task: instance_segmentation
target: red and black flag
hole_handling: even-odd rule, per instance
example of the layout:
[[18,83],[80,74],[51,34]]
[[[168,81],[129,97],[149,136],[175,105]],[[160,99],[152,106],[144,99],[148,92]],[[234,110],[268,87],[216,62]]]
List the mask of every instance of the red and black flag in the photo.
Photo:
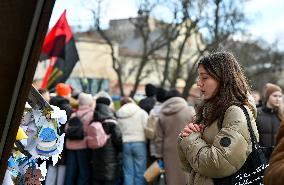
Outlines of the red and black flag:
[[57,83],[64,82],[67,80],[79,58],[77,51],[72,33],[68,23],[66,19],[66,10],[65,10],[55,25],[47,35],[44,42],[41,55],[41,60],[50,59],[50,63],[43,80],[42,88],[53,89]]

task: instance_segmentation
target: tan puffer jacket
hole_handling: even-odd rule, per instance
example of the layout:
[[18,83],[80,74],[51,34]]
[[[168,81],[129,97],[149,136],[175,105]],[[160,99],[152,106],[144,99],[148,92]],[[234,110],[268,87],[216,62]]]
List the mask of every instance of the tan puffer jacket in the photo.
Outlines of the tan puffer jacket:
[[[187,137],[181,138],[178,139],[178,146],[179,156],[184,168],[189,174],[188,181],[188,185],[214,185],[212,178],[219,178],[231,175],[237,171],[245,162],[252,149],[251,142],[246,119],[245,115],[240,107],[236,106],[230,106],[225,113],[221,131],[218,129],[216,121],[208,127],[206,127],[203,133],[197,132],[191,134]],[[253,114],[247,106],[245,106],[249,113],[252,127],[258,140],[259,137],[254,116],[252,116],[257,114],[255,109]]]

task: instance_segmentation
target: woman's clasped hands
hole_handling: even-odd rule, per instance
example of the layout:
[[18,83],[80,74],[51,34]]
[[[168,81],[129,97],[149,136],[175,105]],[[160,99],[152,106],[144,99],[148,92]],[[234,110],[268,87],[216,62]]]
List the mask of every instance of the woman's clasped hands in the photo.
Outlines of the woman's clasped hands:
[[191,133],[196,132],[203,132],[204,128],[204,125],[191,123],[188,123],[184,128],[179,135],[181,137],[186,137],[190,135]]

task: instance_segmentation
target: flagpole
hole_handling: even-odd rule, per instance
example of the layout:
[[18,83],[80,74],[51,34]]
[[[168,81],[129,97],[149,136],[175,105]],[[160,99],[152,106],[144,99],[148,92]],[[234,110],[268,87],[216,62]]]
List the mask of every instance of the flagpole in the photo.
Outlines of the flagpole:
[[52,57],[51,56],[50,61],[48,68],[46,72],[42,83],[41,88],[46,88],[49,78],[55,64],[56,60],[57,57]]

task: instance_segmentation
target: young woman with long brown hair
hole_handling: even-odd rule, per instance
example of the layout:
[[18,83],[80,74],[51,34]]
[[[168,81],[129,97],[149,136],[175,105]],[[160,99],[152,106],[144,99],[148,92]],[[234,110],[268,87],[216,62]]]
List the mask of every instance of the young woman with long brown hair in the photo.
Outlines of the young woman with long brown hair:
[[225,52],[217,52],[202,58],[198,65],[198,85],[202,93],[203,102],[197,109],[196,120],[192,123],[188,123],[180,135],[178,142],[178,147],[180,158],[183,164],[184,169],[189,173],[188,185],[214,185],[213,178],[220,178],[232,175],[241,168],[252,150],[252,146],[245,114],[240,106],[244,106],[247,109],[254,133],[258,139],[258,134],[255,121],[256,115],[256,109],[250,98],[250,88],[243,72],[235,57],[231,53]]

